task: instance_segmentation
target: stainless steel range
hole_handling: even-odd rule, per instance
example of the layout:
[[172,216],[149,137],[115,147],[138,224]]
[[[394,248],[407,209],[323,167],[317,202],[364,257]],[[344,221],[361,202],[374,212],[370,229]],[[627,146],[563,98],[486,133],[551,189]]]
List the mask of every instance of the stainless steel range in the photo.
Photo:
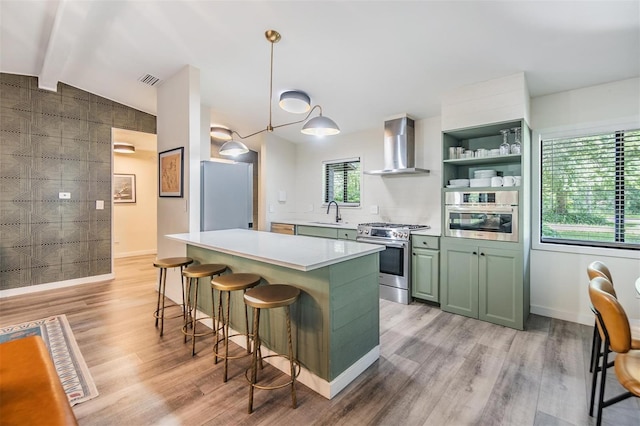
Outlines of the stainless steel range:
[[358,225],[356,241],[385,245],[386,249],[380,253],[380,266],[379,277],[381,298],[399,303],[408,304],[411,299],[411,279],[410,275],[411,271],[410,255],[411,243],[411,231],[431,228],[426,225],[415,225],[384,223],[366,223]]

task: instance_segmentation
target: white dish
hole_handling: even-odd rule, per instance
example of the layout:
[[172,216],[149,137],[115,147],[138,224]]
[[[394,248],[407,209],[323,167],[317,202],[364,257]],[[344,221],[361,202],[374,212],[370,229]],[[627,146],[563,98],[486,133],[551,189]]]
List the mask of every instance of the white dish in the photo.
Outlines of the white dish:
[[465,185],[446,185],[447,188],[465,188],[469,187],[469,184]]
[[455,185],[468,186],[469,184],[469,179],[451,179],[448,184]]
[[489,177],[487,178],[482,178],[470,179],[470,187],[487,187],[491,186],[491,178]]
[[497,176],[497,171],[495,170],[478,170],[474,172],[474,177],[477,178],[488,178],[492,177]]

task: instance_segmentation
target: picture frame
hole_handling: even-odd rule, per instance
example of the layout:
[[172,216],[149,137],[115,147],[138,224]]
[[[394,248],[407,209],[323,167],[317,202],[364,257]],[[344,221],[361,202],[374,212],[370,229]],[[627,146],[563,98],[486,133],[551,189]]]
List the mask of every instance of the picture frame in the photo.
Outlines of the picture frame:
[[113,183],[112,190],[114,203],[136,203],[136,174],[113,174]]
[[158,176],[158,193],[160,197],[176,197],[183,198],[184,152],[184,147],[180,147],[164,151],[159,153]]

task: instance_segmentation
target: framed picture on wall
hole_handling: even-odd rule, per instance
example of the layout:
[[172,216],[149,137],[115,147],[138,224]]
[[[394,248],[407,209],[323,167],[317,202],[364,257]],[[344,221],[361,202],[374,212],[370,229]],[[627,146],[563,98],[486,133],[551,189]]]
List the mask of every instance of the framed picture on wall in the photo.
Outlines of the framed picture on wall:
[[114,203],[136,203],[136,178],[135,174],[113,174],[113,199]]
[[180,147],[159,153],[159,166],[158,170],[159,176],[159,197],[183,197],[183,162],[184,148]]

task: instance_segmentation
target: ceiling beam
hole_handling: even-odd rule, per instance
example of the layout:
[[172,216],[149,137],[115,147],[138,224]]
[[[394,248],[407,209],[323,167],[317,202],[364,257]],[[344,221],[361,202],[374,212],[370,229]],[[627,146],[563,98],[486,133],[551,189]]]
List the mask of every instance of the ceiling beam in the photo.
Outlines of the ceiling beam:
[[[38,87],[46,90],[57,91],[57,84],[60,80],[68,56],[73,44],[73,38],[64,36],[65,31],[61,29],[63,25],[69,25],[69,13],[65,14],[68,5],[67,0],[59,0],[54,20],[48,40],[48,44],[45,53],[43,62],[40,73],[38,76]],[[62,22],[66,19],[67,22]]]

